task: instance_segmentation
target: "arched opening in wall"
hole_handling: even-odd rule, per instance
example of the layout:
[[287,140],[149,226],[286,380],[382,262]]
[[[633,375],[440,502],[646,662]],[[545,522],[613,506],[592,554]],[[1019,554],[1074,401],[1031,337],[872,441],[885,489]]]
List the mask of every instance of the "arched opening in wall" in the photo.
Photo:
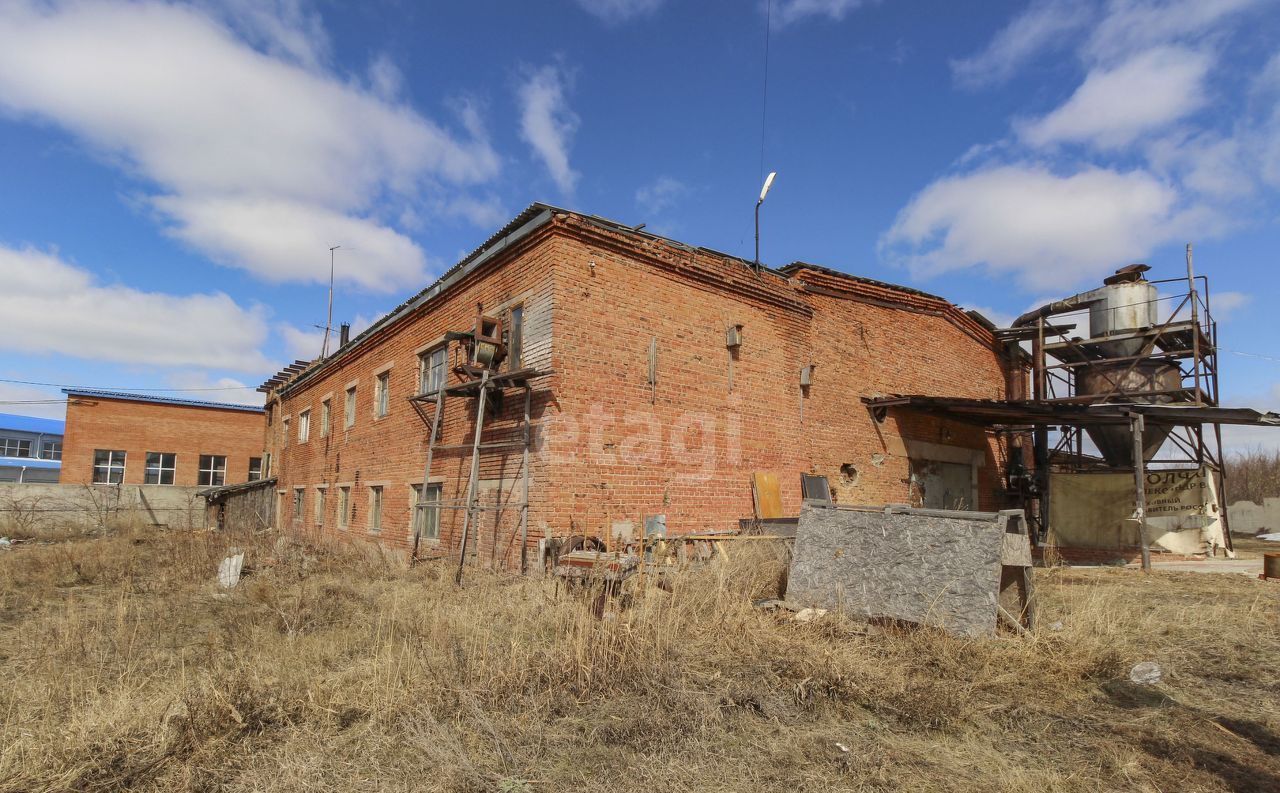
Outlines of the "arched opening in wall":
[[851,463],[845,463],[840,466],[841,478],[841,483],[846,486],[851,486],[856,485],[859,477],[859,473],[856,467]]

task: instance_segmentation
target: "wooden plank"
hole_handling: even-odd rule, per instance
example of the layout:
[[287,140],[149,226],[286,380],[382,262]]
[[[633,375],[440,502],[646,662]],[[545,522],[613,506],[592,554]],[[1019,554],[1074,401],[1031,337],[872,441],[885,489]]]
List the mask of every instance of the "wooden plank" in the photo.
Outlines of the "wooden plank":
[[752,490],[756,518],[761,519],[779,518],[784,516],[779,483],[776,474],[765,472],[754,472],[752,476]]

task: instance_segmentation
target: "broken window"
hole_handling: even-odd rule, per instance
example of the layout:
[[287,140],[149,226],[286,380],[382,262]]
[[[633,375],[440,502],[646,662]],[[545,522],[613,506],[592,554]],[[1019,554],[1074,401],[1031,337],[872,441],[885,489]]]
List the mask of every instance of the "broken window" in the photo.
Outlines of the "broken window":
[[125,471],[126,455],[125,451],[117,450],[95,450],[94,455],[93,484],[121,484]]
[[356,416],[356,387],[352,386],[346,390],[345,413],[345,419],[344,426],[348,428],[355,426]]
[[170,485],[174,484],[176,465],[176,453],[165,453],[147,452],[144,484],[161,485]]
[[301,524],[303,520],[303,514],[305,498],[305,488],[299,487],[294,489],[292,521],[296,524]]
[[320,431],[321,437],[328,437],[331,427],[331,399],[324,399],[321,405],[321,418]]
[[338,523],[339,527],[344,529],[349,525],[350,511],[350,487],[341,487],[339,490],[338,515]]
[[388,414],[389,406],[389,372],[384,372],[376,376],[375,381],[375,417],[383,417]]
[[322,527],[324,523],[326,499],[326,488],[317,488],[315,506],[315,517],[314,522],[317,527]]
[[445,385],[446,348],[442,346],[419,355],[419,394],[433,394]]
[[299,421],[298,426],[298,439],[299,443],[304,443],[309,440],[310,422],[311,411],[308,409],[300,412],[298,417]]
[[221,486],[225,483],[226,459],[225,455],[201,455],[197,485],[203,486]]

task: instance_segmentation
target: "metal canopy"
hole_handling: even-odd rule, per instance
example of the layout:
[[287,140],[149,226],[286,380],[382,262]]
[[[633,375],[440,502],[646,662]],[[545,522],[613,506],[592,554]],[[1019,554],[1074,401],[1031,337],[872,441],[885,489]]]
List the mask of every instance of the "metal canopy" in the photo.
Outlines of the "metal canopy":
[[863,402],[878,413],[894,407],[930,413],[952,419],[982,426],[1005,425],[1030,426],[1128,424],[1133,414],[1141,414],[1148,424],[1172,426],[1194,426],[1206,424],[1224,424],[1280,427],[1280,414],[1269,412],[1264,413],[1248,408],[1231,408],[1189,405],[1185,406],[1133,403],[1079,404],[1030,401],[990,400],[916,395],[895,395],[884,397],[864,397]]

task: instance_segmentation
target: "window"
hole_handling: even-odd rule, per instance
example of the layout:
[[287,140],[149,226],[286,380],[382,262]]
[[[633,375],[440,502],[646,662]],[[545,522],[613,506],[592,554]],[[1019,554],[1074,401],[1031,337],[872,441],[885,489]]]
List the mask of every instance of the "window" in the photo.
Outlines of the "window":
[[147,452],[144,484],[161,485],[173,485],[176,466],[176,453],[165,453]]
[[508,350],[508,371],[516,371],[522,368],[522,332],[523,306],[516,306],[511,309],[510,314],[509,330],[505,333]]
[[317,488],[315,504],[315,515],[314,522],[317,527],[324,526],[326,498],[326,489],[322,488]]
[[308,409],[300,412],[298,416],[298,439],[299,443],[305,443],[309,440],[310,424],[310,417],[311,411]]
[[61,460],[62,456],[62,441],[42,441],[40,457],[47,460]]
[[3,456],[18,457],[31,457],[31,441],[14,438],[0,438],[0,452]]
[[374,396],[375,400],[375,417],[383,417],[388,414],[389,402],[389,384],[390,372],[384,372],[376,376]]
[[287,448],[290,435],[291,422],[290,418],[287,417],[282,420],[282,425],[283,429],[282,434],[282,440],[281,444],[282,448]]
[[93,484],[119,484],[123,481],[126,459],[126,452],[118,450],[94,450]]
[[419,394],[430,394],[434,393],[445,384],[446,347],[439,347],[419,355]]
[[383,486],[371,486],[369,489],[369,531],[375,533],[379,532],[382,527]]
[[344,426],[348,428],[355,426],[356,416],[356,387],[352,385],[346,392]]
[[301,524],[303,519],[303,515],[305,496],[305,488],[299,487],[294,489],[293,500],[293,508],[292,519],[295,524]]
[[320,431],[321,437],[328,437],[331,427],[331,399],[324,399],[321,405],[321,418]]
[[343,529],[348,528],[350,516],[350,487],[341,487],[339,490],[338,513],[338,526]]
[[200,455],[198,479],[197,484],[201,486],[221,486],[225,483],[226,463],[226,457],[222,455]]
[[420,484],[412,486],[414,496],[413,519],[412,523],[414,536],[429,540],[439,540],[439,504],[443,487],[439,484],[427,484],[425,499],[423,495],[423,488]]
[[263,478],[263,457],[250,457],[248,463],[248,481],[256,481]]

